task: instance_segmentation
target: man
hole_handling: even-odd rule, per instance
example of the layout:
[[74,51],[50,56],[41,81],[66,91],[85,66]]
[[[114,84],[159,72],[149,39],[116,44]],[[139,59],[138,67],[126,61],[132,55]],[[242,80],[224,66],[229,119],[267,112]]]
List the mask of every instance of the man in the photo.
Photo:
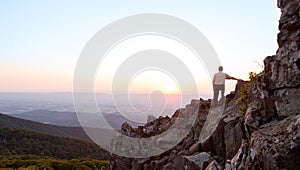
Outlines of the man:
[[227,74],[223,73],[223,67],[221,66],[218,68],[219,72],[214,74],[213,81],[213,87],[214,93],[213,100],[213,104],[217,104],[218,102],[219,91],[221,91],[221,101],[224,101],[225,97],[224,98],[225,84],[225,79],[228,79],[239,80],[235,78],[230,76]]

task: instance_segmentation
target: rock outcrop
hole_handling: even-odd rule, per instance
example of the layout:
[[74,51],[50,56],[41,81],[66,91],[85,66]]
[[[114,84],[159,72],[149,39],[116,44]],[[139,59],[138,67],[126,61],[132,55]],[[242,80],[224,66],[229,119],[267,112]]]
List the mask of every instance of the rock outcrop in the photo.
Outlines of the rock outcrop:
[[[122,124],[121,133],[127,136],[138,138],[148,138],[165,132],[181,116],[195,111],[197,115],[195,122],[182,140],[172,148],[159,155],[153,156],[146,158],[127,158],[111,155],[110,162],[112,169],[214,169],[224,169],[228,170],[235,169],[300,169],[300,52],[300,0],[278,0],[278,6],[282,12],[279,23],[278,43],[279,47],[275,55],[267,57],[264,61],[264,70],[260,73],[252,78],[249,82],[242,81],[238,81],[235,91],[226,96],[225,106],[221,116],[220,121],[213,122],[211,128],[216,129],[205,141],[200,141],[201,131],[210,115],[222,107],[217,106],[211,107],[211,100],[193,100],[185,108],[179,109],[174,113],[172,117],[160,117],[156,119],[151,118],[144,126],[134,127],[127,123]],[[244,104],[246,108],[245,112],[241,110],[237,101],[245,97],[240,91],[249,90],[249,96],[247,96]],[[153,142],[159,146],[168,141],[162,139]],[[127,148],[119,148],[122,150],[130,150],[130,143]],[[183,121],[182,128],[191,124],[185,125]]]
[[246,163],[247,167],[245,168],[249,169],[257,167],[261,167],[263,169],[299,169],[300,165],[300,119],[300,115],[294,115],[287,118],[281,121],[272,122],[268,124],[264,125],[264,127],[252,133],[249,143],[249,151]]
[[[216,129],[210,137],[205,142],[201,143],[199,140],[200,134],[211,108],[211,100],[202,100],[204,99],[197,100],[193,99],[185,108],[178,109],[171,118],[167,116],[165,117],[162,116],[154,120],[147,123],[143,126],[135,127],[131,127],[126,121],[121,128],[121,133],[127,136],[138,138],[149,137],[157,135],[162,133],[170,127],[182,114],[184,115],[190,112],[197,111],[197,118],[194,124],[184,138],[176,146],[160,155],[155,156],[148,158],[135,159],[129,158],[125,158],[112,155],[110,161],[112,169],[182,169],[203,169],[207,168],[220,170],[226,159],[231,159],[239,149],[245,131],[240,129],[244,127],[240,120],[241,116],[237,113],[233,114],[229,111],[226,112],[218,123],[212,124]],[[225,108],[233,107],[234,103],[234,99],[238,98],[239,94],[234,92],[232,94],[227,96],[227,103]],[[130,152],[130,143],[128,146],[119,150]],[[159,144],[167,139],[154,141],[156,142],[158,147],[164,144]],[[238,83],[236,87],[236,91],[239,91],[242,86]],[[115,139],[114,144],[119,139]],[[246,82],[241,82],[239,83],[244,84]],[[216,110],[220,108],[216,106]]]
[[278,6],[282,12],[279,23],[279,28],[280,32],[278,35],[278,42],[279,48],[277,51],[276,55],[267,57],[264,61],[265,67],[262,83],[264,83],[264,88],[274,97],[275,101],[275,107],[274,109],[278,116],[282,118],[290,115],[299,113],[299,109],[297,105],[300,101],[299,95],[300,79],[300,11],[300,0],[278,0]]
[[[128,167],[130,170],[134,167],[140,167],[136,169],[182,169],[186,166],[198,166],[197,163],[193,163],[193,160],[198,161],[197,158],[190,157],[186,157],[187,155],[190,156],[200,154],[200,144],[198,141],[200,133],[205,121],[210,108],[210,101],[206,101],[201,99],[202,100],[192,100],[191,104],[187,105],[185,109],[178,109],[171,118],[167,116],[158,118],[145,124],[144,126],[140,126],[136,128],[131,127],[128,123],[124,123],[121,130],[122,134],[133,137],[138,137],[138,138],[154,136],[162,133],[170,127],[174,123],[176,119],[180,118],[180,114],[188,112],[192,112],[197,111],[198,115],[194,125],[184,139],[180,143],[170,150],[160,155],[149,158],[141,159],[121,158],[113,155],[110,161],[113,169],[124,169],[124,167]],[[169,138],[155,140],[154,142],[159,146]],[[130,150],[130,147],[126,148],[120,148],[126,151],[126,149]],[[207,153],[211,158],[208,160],[213,160],[211,156]],[[205,166],[206,166],[212,161],[209,161]],[[171,138],[170,140],[175,140]]]

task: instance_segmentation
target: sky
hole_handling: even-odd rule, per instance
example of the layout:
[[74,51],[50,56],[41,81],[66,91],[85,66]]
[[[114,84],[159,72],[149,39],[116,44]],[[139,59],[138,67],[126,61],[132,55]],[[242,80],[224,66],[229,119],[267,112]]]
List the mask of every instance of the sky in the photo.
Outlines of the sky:
[[[0,92],[71,92],[75,67],[82,50],[91,37],[103,27],[123,17],[144,13],[158,13],[172,15],[188,22],[200,30],[208,39],[216,51],[223,66],[225,72],[232,76],[246,80],[250,71],[258,72],[262,70],[263,59],[267,56],[275,54],[278,47],[277,43],[278,23],[280,11],[277,7],[276,0],[253,0],[249,1],[231,0],[227,1],[213,0],[185,0],[153,0],[143,1],[133,0],[121,1],[113,0],[109,1],[99,0],[76,1],[68,0],[29,0],[23,1],[12,0],[0,2],[0,49],[0,76],[1,80],[0,87]],[[134,93],[143,93],[156,90],[160,90],[166,93],[178,93],[180,89],[176,81],[166,74],[156,71],[144,71],[132,80],[128,91]],[[201,94],[211,94],[211,83],[206,75],[197,75],[197,71],[203,73],[203,66],[194,63],[190,65],[190,70],[196,70],[195,75],[198,89]],[[109,93],[111,89],[112,71],[103,72],[103,76],[95,79],[95,91]],[[130,44],[145,42],[150,46],[165,44],[157,42],[165,42],[170,41],[149,36],[142,40],[134,39],[118,47],[122,53],[126,53],[125,49],[131,49]],[[234,90],[235,81],[228,81],[226,85],[226,92]],[[116,60],[110,61],[105,67],[117,67]],[[174,46],[164,47],[174,51],[176,44]]]

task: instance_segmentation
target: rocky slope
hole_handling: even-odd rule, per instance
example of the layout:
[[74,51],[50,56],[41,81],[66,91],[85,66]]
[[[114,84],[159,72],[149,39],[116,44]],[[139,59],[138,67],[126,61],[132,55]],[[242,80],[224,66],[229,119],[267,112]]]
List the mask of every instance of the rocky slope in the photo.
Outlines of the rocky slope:
[[[250,82],[245,82],[239,81],[234,92],[226,96],[226,102],[220,121],[212,122],[211,128],[215,128],[215,130],[209,138],[202,139],[200,134],[203,127],[205,128],[205,122],[209,116],[222,107],[211,107],[210,100],[192,100],[190,104],[183,109],[177,110],[171,118],[167,117],[161,117],[137,128],[133,128],[128,123],[122,124],[122,134],[137,138],[141,138],[154,136],[163,132],[171,126],[182,113],[186,114],[197,111],[197,118],[189,132],[176,146],[160,155],[147,158],[134,159],[115,156],[111,154],[110,163],[112,169],[229,169],[300,169],[300,94],[300,0],[278,0],[278,7],[281,9],[282,13],[279,23],[278,45],[279,45],[276,55],[267,57],[264,61],[264,68],[263,72],[253,77]],[[241,109],[242,104],[246,106],[245,110]],[[120,149],[123,150],[130,150],[130,147]]]

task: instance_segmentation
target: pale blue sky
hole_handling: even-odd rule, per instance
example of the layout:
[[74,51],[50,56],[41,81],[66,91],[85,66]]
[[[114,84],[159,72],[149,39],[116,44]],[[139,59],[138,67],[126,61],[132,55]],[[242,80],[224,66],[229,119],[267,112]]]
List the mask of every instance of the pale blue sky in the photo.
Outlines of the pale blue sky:
[[104,26],[123,17],[141,13],[159,13],[172,15],[185,20],[197,27],[211,42],[218,54],[226,72],[235,76],[246,79],[249,71],[259,71],[259,67],[256,62],[261,62],[266,56],[275,54],[278,47],[276,42],[278,30],[277,28],[280,12],[276,5],[277,0],[249,0],[245,1],[237,0],[193,0],[150,0],[146,1],[136,0],[91,1],[53,0],[26,0],[22,1],[12,0],[2,1],[0,7],[0,48],[0,76],[1,80],[0,91],[71,91],[74,67],[81,51],[88,40],[99,30]]

